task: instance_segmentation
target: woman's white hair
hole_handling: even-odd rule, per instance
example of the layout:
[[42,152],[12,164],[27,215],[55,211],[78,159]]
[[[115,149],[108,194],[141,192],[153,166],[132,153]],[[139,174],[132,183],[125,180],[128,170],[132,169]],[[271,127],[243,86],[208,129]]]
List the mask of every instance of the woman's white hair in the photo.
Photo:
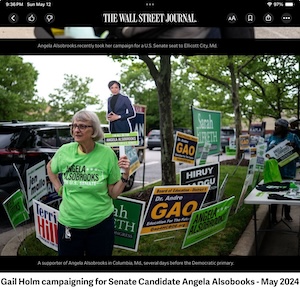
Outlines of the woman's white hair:
[[[96,113],[86,110],[81,110],[74,114],[74,115],[72,119],[72,125],[75,120],[85,122],[91,122],[93,128],[93,132],[92,136],[91,136],[94,141],[98,141],[104,138],[104,132],[103,132],[99,118]],[[72,135],[73,135],[72,128],[70,129]]]

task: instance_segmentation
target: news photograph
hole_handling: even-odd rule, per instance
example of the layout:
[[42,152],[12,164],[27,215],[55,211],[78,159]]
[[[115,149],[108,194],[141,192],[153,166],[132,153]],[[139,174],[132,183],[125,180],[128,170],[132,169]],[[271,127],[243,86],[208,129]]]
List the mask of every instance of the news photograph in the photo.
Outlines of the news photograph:
[[200,9],[163,10],[156,1],[141,1],[135,9],[114,8],[101,10],[96,22],[92,13],[88,24],[82,12],[82,20],[74,22],[71,14],[62,18],[53,1],[15,1],[1,0],[0,6],[6,8],[0,14],[0,288],[4,291],[64,288],[64,290],[105,288],[108,292],[120,287],[132,291],[170,286],[177,291],[187,287],[202,287],[211,292],[220,286],[227,291],[249,290],[257,287],[272,291],[280,287],[293,291],[299,288],[300,223],[300,79],[300,27],[297,22],[299,3],[295,1],[263,1],[264,12],[258,13],[256,9],[236,9],[230,5],[207,20]]

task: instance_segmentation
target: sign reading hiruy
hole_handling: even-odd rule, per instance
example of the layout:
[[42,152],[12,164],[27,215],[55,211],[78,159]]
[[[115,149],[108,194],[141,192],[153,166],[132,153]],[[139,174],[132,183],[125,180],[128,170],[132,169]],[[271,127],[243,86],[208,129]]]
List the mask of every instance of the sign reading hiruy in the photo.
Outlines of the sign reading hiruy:
[[205,200],[204,204],[205,204],[217,201],[217,196],[219,184],[219,179],[220,165],[218,161],[217,163],[213,163],[187,168],[180,170],[180,185],[210,185],[210,189]]

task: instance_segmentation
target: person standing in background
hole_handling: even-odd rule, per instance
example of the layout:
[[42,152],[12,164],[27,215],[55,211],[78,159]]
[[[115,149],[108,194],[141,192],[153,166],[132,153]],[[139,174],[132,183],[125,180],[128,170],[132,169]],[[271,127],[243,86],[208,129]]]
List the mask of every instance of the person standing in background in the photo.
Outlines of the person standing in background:
[[109,128],[111,133],[128,133],[132,132],[132,128],[129,119],[134,118],[136,114],[135,110],[128,96],[126,96],[120,93],[121,88],[121,84],[117,81],[113,81],[108,82],[108,86],[112,94],[108,99],[107,119],[109,123]]
[[[275,128],[273,133],[270,137],[267,143],[267,151],[271,149],[283,141],[288,140],[293,147],[298,153],[300,150],[300,141],[297,135],[294,134],[289,131],[289,121],[280,118],[275,121]],[[281,176],[283,180],[294,180],[296,176],[296,158],[285,165],[279,168]],[[293,221],[292,217],[290,216],[290,212],[291,206],[288,205],[284,205],[284,216],[287,221]],[[271,209],[272,223],[275,224],[277,223],[276,215],[277,211],[277,205],[271,205]]]

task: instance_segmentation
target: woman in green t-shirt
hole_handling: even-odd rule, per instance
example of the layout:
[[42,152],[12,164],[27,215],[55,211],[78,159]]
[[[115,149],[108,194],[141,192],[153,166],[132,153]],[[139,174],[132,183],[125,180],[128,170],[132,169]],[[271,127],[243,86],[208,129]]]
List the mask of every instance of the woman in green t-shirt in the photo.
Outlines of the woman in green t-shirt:
[[[128,180],[129,174],[130,162],[126,155],[118,158],[112,148],[97,142],[104,137],[98,116],[94,112],[83,110],[76,113],[73,117],[70,131],[75,141],[61,146],[47,165],[47,171],[50,179],[55,189],[62,197],[62,201],[59,208],[58,225],[58,254],[66,256],[108,256],[112,254],[114,242],[114,219],[113,214],[114,210],[113,199],[116,199],[122,192]],[[62,174],[63,186],[59,178],[58,174]],[[125,169],[121,176],[120,168]]]

